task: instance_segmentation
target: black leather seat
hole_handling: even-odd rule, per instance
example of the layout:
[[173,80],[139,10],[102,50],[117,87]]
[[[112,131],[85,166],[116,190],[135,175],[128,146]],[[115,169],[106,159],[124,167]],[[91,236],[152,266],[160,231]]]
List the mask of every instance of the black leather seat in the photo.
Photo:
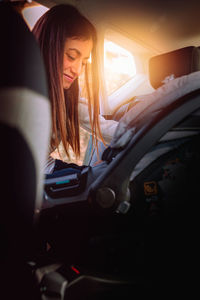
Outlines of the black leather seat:
[[0,193],[1,201],[0,226],[1,242],[0,253],[2,286],[4,293],[3,299],[36,299],[38,295],[33,287],[33,283],[30,271],[26,263],[30,259],[34,244],[34,220],[35,212],[40,206],[42,200],[43,184],[43,180],[42,167],[46,158],[50,128],[50,104],[48,98],[45,72],[39,49],[34,38],[20,15],[13,9],[9,3],[0,3],[0,32],[1,40],[0,55],[1,59],[0,64],[0,133],[1,141],[0,156],[1,160],[0,165]]

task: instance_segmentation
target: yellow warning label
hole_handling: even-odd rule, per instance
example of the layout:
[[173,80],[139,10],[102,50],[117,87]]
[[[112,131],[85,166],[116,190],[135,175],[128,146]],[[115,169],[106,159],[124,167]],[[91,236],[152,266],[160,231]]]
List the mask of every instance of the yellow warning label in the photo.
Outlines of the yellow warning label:
[[158,194],[158,190],[157,183],[154,181],[150,181],[152,182],[144,182],[144,191],[145,195],[154,195]]

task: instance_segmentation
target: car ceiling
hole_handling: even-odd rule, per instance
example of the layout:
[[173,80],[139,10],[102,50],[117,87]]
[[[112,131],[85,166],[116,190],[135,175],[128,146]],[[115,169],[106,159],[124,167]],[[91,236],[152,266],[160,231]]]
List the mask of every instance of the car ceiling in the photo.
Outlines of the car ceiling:
[[78,7],[80,11],[81,11],[97,25],[101,24],[109,25],[115,28],[144,46],[158,53],[167,52],[176,49],[191,45],[198,46],[200,45],[200,0],[192,0],[188,1],[180,0],[100,0],[55,0],[53,1],[39,0],[40,3],[50,7],[54,4],[66,3],[70,3]]

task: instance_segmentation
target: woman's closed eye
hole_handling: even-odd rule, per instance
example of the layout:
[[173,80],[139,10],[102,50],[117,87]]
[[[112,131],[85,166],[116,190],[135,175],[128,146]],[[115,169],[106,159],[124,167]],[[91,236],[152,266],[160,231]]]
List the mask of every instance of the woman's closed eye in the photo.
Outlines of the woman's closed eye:
[[71,60],[73,61],[77,58],[70,55],[67,53],[66,52],[67,57]]

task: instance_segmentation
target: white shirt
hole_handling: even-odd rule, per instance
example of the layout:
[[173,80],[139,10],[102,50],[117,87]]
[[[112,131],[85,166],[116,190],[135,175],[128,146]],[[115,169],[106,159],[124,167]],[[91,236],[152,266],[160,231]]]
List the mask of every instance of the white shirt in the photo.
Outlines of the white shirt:
[[[113,120],[108,120],[103,117],[100,114],[99,117],[99,121],[102,135],[107,145],[108,144],[111,142],[111,141],[115,132],[115,130],[118,124],[118,122]],[[82,97],[79,101],[79,114],[80,126],[87,131],[91,133],[90,121],[89,116],[87,101],[83,98]]]
[[[102,135],[107,145],[108,144],[109,144],[114,136],[115,130],[118,124],[118,122],[113,120],[108,120],[103,117],[99,114],[99,121]],[[89,116],[87,101],[83,98],[82,97],[79,101],[79,116],[80,126],[85,130],[91,133],[90,119]],[[50,156],[49,155],[48,159],[45,164],[44,169],[44,173],[47,174],[51,174],[53,171],[55,163],[55,159]]]

